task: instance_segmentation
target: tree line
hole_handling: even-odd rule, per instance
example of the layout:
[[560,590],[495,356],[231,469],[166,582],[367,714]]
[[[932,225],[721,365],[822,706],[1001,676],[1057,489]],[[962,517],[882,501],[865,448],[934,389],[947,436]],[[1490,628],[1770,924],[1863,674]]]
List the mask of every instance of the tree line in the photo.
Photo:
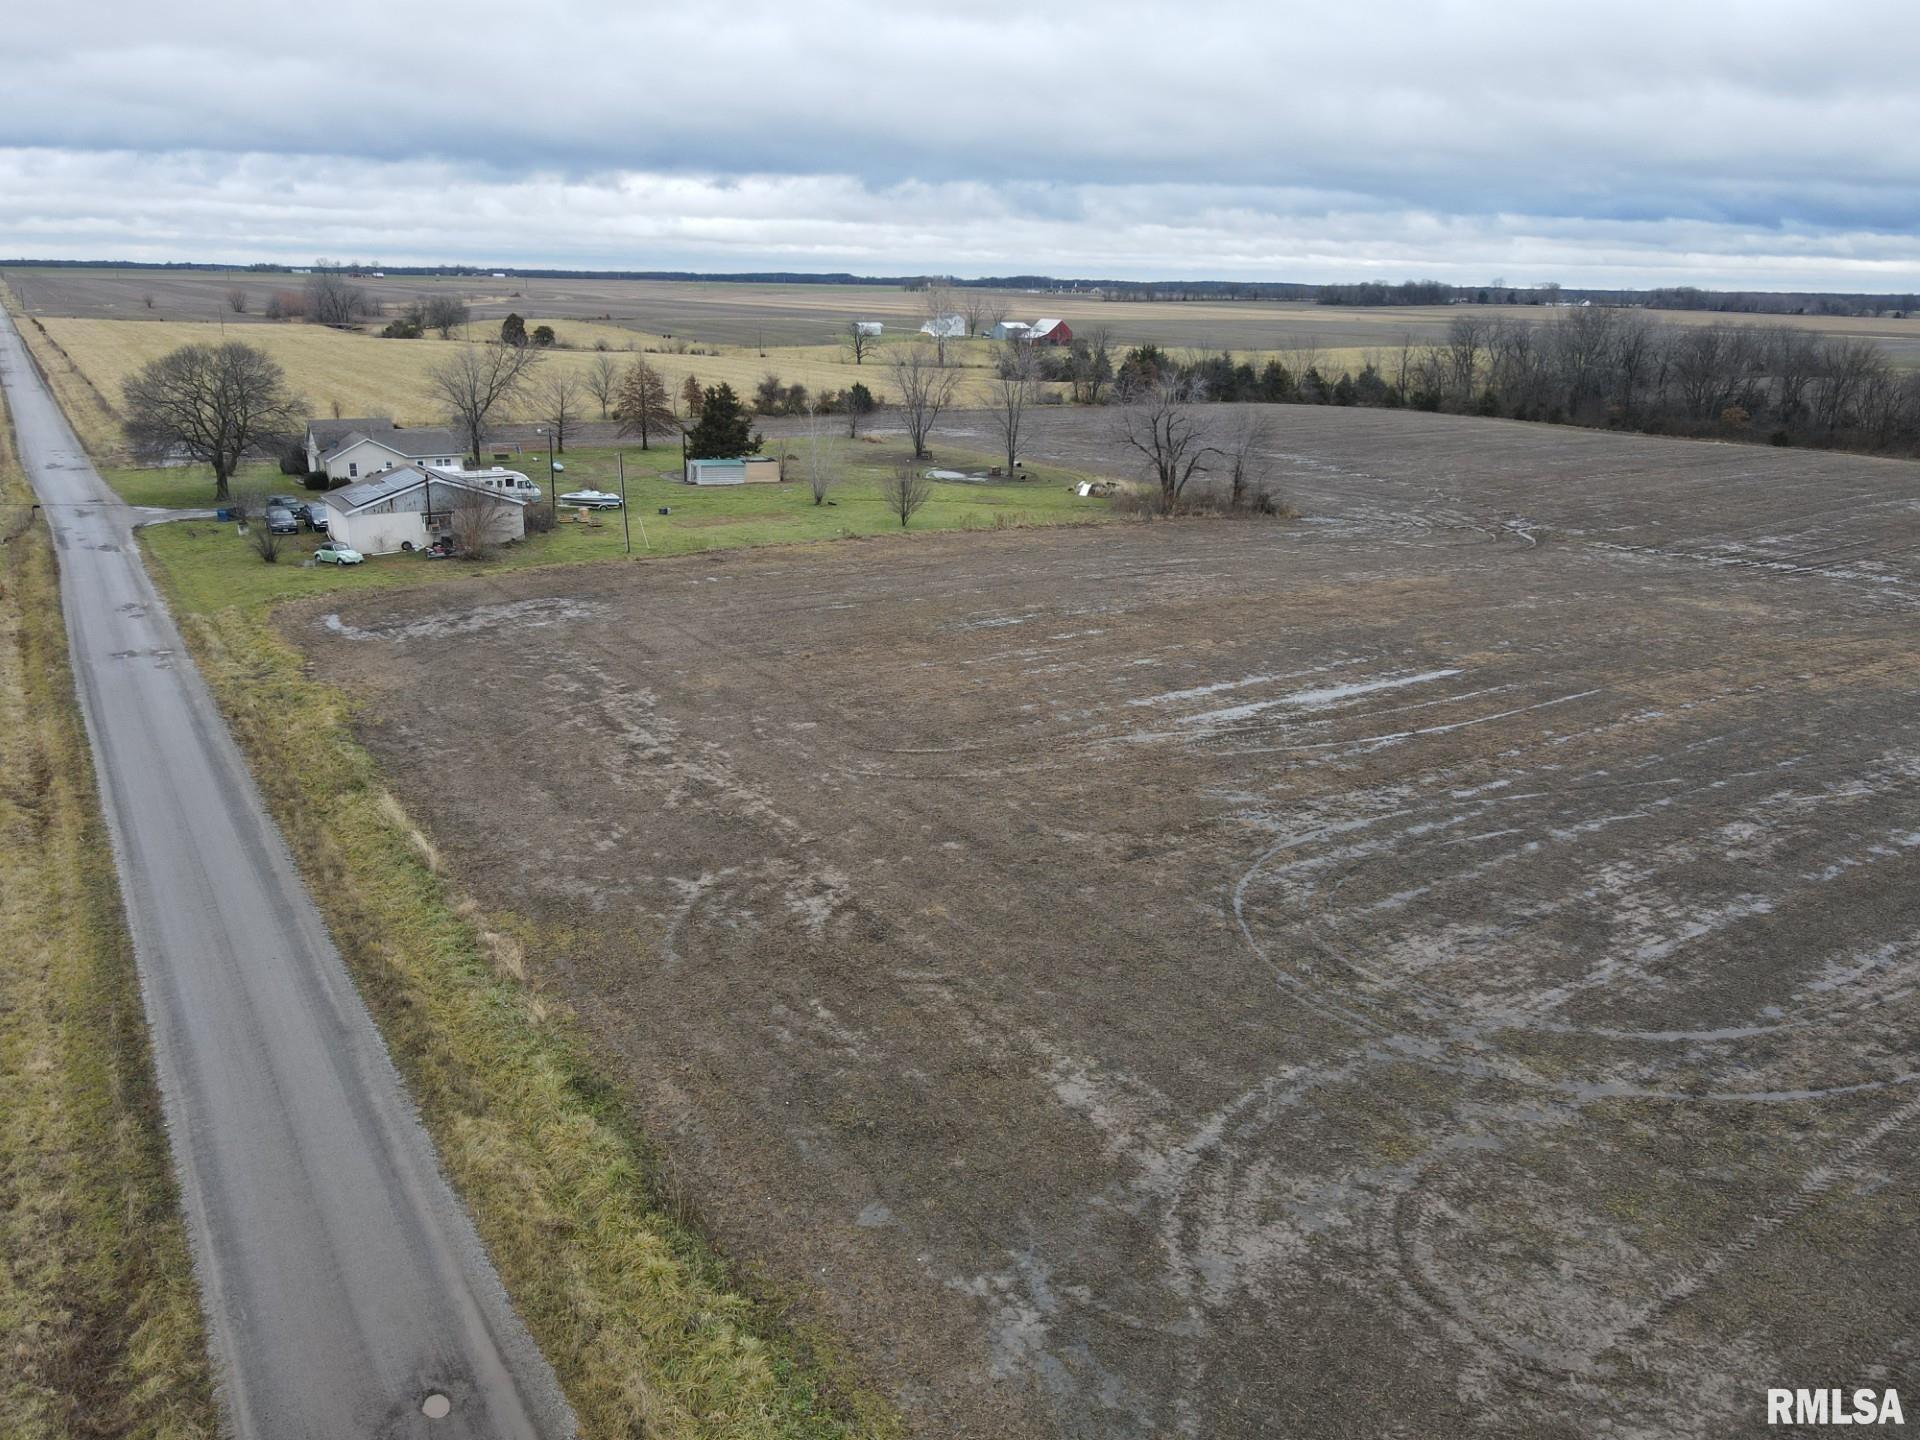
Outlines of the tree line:
[[1225,351],[1173,356],[1150,344],[1127,351],[1115,373],[1115,397],[1123,401],[1168,380],[1191,400],[1350,405],[1408,409],[1888,453],[1920,450],[1920,374],[1894,368],[1882,346],[1858,338],[1822,335],[1791,325],[1662,322],[1640,311],[1582,307],[1540,323],[1465,315],[1454,318],[1441,340],[1421,343],[1408,338],[1395,350],[1370,354],[1362,369],[1333,372],[1310,343],[1256,366]]

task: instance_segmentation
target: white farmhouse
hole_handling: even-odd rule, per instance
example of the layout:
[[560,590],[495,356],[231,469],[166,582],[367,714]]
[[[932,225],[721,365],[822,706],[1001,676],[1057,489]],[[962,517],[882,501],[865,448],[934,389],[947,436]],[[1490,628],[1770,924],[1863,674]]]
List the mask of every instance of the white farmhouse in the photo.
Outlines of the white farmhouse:
[[386,418],[309,421],[305,443],[308,473],[324,472],[335,482],[352,482],[410,462],[453,471],[462,467],[462,446],[446,428],[402,429]]
[[465,472],[436,470],[408,462],[324,495],[329,537],[369,556],[421,548],[451,533],[455,512],[466,506],[487,505],[494,511],[495,541],[504,542],[524,538],[524,495],[478,482]]

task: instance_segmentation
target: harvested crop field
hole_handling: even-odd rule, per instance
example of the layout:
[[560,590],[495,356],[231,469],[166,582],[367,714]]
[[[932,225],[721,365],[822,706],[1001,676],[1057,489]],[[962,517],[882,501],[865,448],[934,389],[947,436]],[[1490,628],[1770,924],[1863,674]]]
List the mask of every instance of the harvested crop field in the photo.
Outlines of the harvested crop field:
[[[864,542],[539,573],[287,613],[322,676],[365,697],[359,728],[468,887],[525,922],[530,962],[569,1001],[727,1249],[805,1294],[927,1436],[1719,1436],[1763,1431],[1767,1385],[1920,1385],[1920,1063],[1914,1049],[1920,943],[1920,587],[1902,555],[1920,542],[1910,467],[1392,416],[1432,457],[1369,455],[1385,430],[1293,437],[1303,521],[1174,523]],[[1843,565],[1767,561],[1872,534],[1881,549]],[[1543,434],[1575,473],[1525,479]],[[1767,563],[1715,561],[1729,535]],[[1767,466],[1807,464],[1800,490]]]
[[[850,318],[881,320],[890,334],[914,333],[924,318],[925,296],[892,284],[763,283],[708,280],[623,280],[586,277],[358,275],[351,279],[393,314],[416,298],[452,294],[469,305],[475,320],[497,322],[510,312],[557,321],[603,320],[610,326],[703,344],[772,347],[838,345]],[[1105,328],[1121,347],[1150,342],[1166,347],[1286,353],[1310,346],[1358,369],[1362,351],[1389,357],[1403,342],[1434,343],[1462,316],[1536,324],[1549,322],[1566,312],[1534,305],[1346,306],[1299,301],[1106,301],[1095,294],[965,288],[958,299],[977,298],[1015,318],[1063,317],[1078,335]],[[301,289],[305,276],[271,272],[8,266],[1,276],[31,315],[102,319],[198,321],[244,326],[263,325],[267,300],[277,291]],[[1920,362],[1920,325],[1890,316],[1769,315],[1702,311],[1656,311],[1667,323],[1783,325],[1821,335],[1871,340],[1903,368]],[[226,296],[235,289],[247,296],[245,312],[229,311]]]

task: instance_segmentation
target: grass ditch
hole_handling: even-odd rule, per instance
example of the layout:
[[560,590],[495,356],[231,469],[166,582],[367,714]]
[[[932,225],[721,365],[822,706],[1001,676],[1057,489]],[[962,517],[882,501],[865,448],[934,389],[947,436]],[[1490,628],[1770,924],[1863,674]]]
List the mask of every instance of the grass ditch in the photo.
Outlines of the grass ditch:
[[259,604],[179,617],[190,646],[243,748],[436,1143],[443,1166],[466,1203],[517,1308],[558,1375],[588,1437],[790,1437],[794,1440],[897,1435],[902,1427],[889,1406],[864,1386],[831,1339],[799,1320],[793,1300],[720,1258],[702,1237],[664,1161],[592,1067],[568,1011],[542,993],[512,919],[486,915],[446,872],[438,852],[385,787],[372,758],[351,736],[349,697],[305,677],[302,660]]
[[201,1319],[152,1069],[138,982],[70,672],[53,545],[33,514],[0,411],[0,1095],[0,1417],[0,1433],[14,1440],[101,1436],[194,1440],[216,1434],[216,1416]]
[[97,458],[108,459],[125,454],[125,445],[119,414],[91,378],[58,342],[39,319],[26,313],[9,287],[0,280],[0,305],[6,309],[29,352],[88,451]]

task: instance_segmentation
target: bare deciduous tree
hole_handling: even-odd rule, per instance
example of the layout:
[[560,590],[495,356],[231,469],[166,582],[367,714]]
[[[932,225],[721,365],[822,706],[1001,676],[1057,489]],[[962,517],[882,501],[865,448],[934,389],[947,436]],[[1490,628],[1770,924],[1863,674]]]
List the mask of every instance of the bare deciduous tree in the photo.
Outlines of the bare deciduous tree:
[[991,292],[977,288],[968,288],[958,310],[965,320],[969,338],[987,334],[1006,317],[1009,308]]
[[946,346],[951,336],[947,332],[955,315],[953,290],[949,280],[943,277],[927,281],[923,294],[922,312],[926,328],[934,343],[935,357],[938,365],[944,367],[947,361]]
[[570,369],[562,368],[550,372],[537,386],[534,393],[535,416],[551,429],[556,453],[564,454],[567,431],[583,418],[589,388],[584,378]]
[[933,347],[917,342],[896,348],[888,366],[897,396],[896,402],[906,425],[916,459],[929,458],[927,439],[941,412],[952,404],[959,382],[958,374],[943,367]]
[[263,351],[238,341],[219,345],[185,345],[147,364],[123,383],[126,432],[137,453],[153,459],[182,455],[212,466],[217,500],[229,499],[231,477],[242,459],[276,452],[298,430],[304,402],[289,393],[282,368]]
[[599,404],[601,419],[606,419],[617,395],[620,384],[620,372],[618,363],[609,353],[596,356],[587,374],[585,382],[588,390]]
[[1035,400],[1038,360],[1031,346],[1019,341],[1011,341],[1006,344],[999,359],[995,378],[989,390],[989,408],[1002,440],[1006,462],[1006,473],[1011,477],[1017,465],[1025,412]]
[[492,343],[462,346],[454,356],[429,370],[429,388],[444,406],[449,419],[466,438],[469,458],[478,465],[488,422],[522,393],[541,357],[533,348]]
[[868,323],[854,318],[848,322],[846,333],[851,357],[856,365],[862,364],[865,356],[877,342],[878,338],[863,327]]
[[516,505],[497,493],[465,492],[452,512],[449,529],[457,552],[461,557],[472,560],[486,559],[513,537],[512,520]]
[[1266,451],[1271,442],[1271,429],[1267,416],[1257,409],[1249,407],[1240,410],[1222,448],[1229,482],[1229,501],[1234,509],[1244,508],[1251,494],[1262,489],[1266,473]]
[[828,436],[826,416],[818,404],[809,407],[803,428],[802,456],[806,481],[815,506],[823,505],[829,491],[838,479],[838,469],[832,441]]
[[643,359],[636,358],[621,381],[615,409],[621,435],[639,435],[643,450],[649,448],[652,435],[672,433],[680,427],[673,410],[671,394],[659,372]]
[[899,517],[902,527],[906,529],[911,518],[931,497],[932,483],[913,459],[904,459],[880,479],[879,486],[882,498],[890,513]]
[[470,313],[467,303],[456,295],[434,295],[427,298],[421,310],[422,323],[426,327],[437,331],[443,340],[450,338],[454,329],[464,325],[468,322]]
[[246,314],[249,304],[249,297],[247,291],[242,286],[233,286],[226,291],[225,302],[230,311],[236,314]]
[[1158,510],[1167,515],[1175,512],[1185,488],[1195,477],[1207,473],[1207,463],[1219,453],[1207,440],[1204,426],[1196,413],[1191,385],[1170,374],[1142,388],[1132,401],[1121,408],[1117,425],[1117,437],[1144,457],[1158,489]]
[[351,285],[340,273],[327,271],[313,274],[306,283],[306,313],[314,322],[336,327],[348,326],[378,313],[378,306],[363,288]]

